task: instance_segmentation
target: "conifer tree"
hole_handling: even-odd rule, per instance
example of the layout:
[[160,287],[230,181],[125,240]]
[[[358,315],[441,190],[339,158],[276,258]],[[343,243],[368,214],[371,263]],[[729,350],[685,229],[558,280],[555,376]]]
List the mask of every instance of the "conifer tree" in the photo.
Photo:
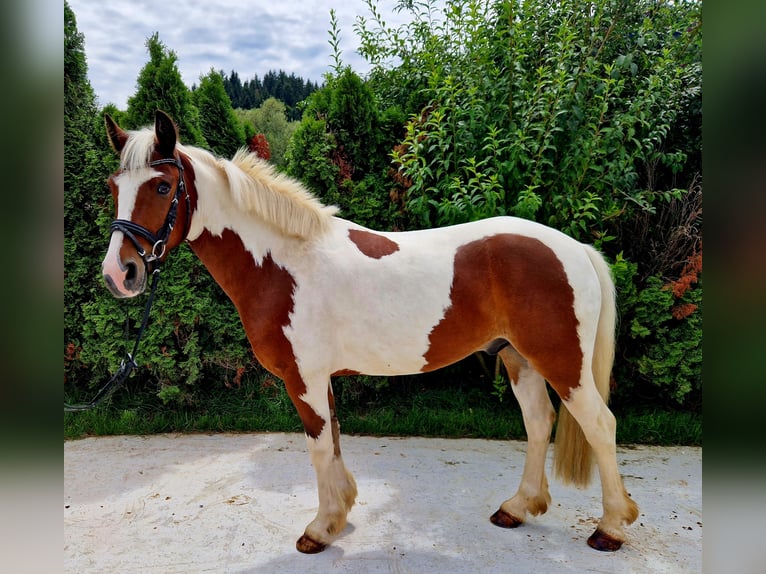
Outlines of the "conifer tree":
[[225,91],[223,77],[219,72],[211,70],[208,74],[200,78],[200,86],[193,94],[193,98],[199,111],[200,125],[203,135],[212,151],[223,157],[231,158],[238,149],[246,144],[244,129],[234,112],[229,98]]
[[137,128],[153,124],[156,110],[161,109],[170,115],[179,128],[181,141],[190,145],[206,146],[206,142],[199,127],[198,111],[192,101],[191,93],[184,83],[176,64],[178,56],[160,41],[159,34],[155,32],[147,41],[146,44],[150,59],[140,72],[137,82],[138,90],[128,101],[127,119],[128,127]]
[[65,375],[77,368],[79,350],[84,343],[81,329],[83,322],[83,306],[91,299],[100,282],[99,261],[105,236],[98,224],[100,214],[110,209],[105,175],[113,168],[112,151],[98,145],[97,131],[100,127],[94,92],[88,78],[83,34],[78,31],[75,15],[66,1],[64,7],[64,229],[64,329]]
[[367,171],[370,166],[370,147],[374,148],[378,123],[378,113],[373,92],[350,67],[345,67],[338,77],[332,79],[328,115],[328,125],[335,135],[337,142],[358,176]]

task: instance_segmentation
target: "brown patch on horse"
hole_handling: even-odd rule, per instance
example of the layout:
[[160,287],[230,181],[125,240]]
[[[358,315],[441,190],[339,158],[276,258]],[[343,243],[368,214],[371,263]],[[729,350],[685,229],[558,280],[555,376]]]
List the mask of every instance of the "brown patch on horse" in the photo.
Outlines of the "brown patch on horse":
[[220,236],[214,236],[206,230],[197,239],[189,244],[232,301],[237,309],[256,358],[268,371],[284,380],[288,393],[298,412],[308,436],[316,439],[322,431],[326,422],[312,407],[300,398],[306,391],[306,386],[299,372],[291,344],[284,333],[284,327],[290,324],[290,317],[294,304],[293,296],[295,281],[291,274],[272,260],[271,254],[267,255],[259,265],[255,264],[252,254],[245,248],[239,236],[229,229],[225,229]]
[[574,294],[562,264],[551,249],[537,239],[514,234],[498,234],[466,244],[457,250],[454,261],[454,276],[450,294],[451,304],[442,319],[429,335],[430,346],[424,357],[426,361],[425,371],[440,368],[485,347],[488,342],[500,337],[507,339],[516,351],[547,379],[561,397],[567,400],[572,389],[579,387],[582,357],[577,330],[578,321],[574,313]]
[[393,254],[399,250],[399,244],[390,239],[378,234],[363,230],[351,229],[348,233],[350,239],[364,255],[377,259]]

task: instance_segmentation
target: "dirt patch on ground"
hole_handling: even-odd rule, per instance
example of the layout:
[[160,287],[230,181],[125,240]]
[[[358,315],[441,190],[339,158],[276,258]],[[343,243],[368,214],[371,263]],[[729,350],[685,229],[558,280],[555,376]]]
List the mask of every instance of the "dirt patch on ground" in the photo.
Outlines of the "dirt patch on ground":
[[452,439],[342,437],[344,459],[357,480],[359,494],[342,537],[320,555],[306,556],[295,551],[295,541],[316,512],[316,486],[302,434],[271,434],[162,435],[147,437],[104,437],[65,442],[64,570],[76,574],[117,571],[150,573],[201,572],[299,572],[303,573],[452,572],[700,572],[702,568],[702,527],[701,448],[621,447],[617,454],[627,489],[640,506],[640,517],[628,530],[629,540],[618,553],[598,553],[585,544],[602,510],[599,481],[583,491],[551,482],[552,503],[547,513],[510,532],[493,526],[488,519],[502,501],[514,494],[523,468],[525,442]]

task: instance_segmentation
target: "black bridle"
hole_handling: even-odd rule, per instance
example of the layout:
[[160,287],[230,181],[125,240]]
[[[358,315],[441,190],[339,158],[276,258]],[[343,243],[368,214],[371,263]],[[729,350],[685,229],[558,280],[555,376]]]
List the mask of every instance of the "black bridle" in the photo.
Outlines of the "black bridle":
[[[139,255],[145,263],[148,272],[150,265],[158,266],[161,259],[165,253],[167,243],[176,223],[178,206],[181,196],[185,197],[187,210],[185,224],[184,239],[188,233],[190,223],[191,209],[190,201],[184,180],[183,166],[180,160],[175,158],[169,158],[154,161],[149,163],[150,167],[167,164],[175,165],[179,171],[179,178],[175,194],[170,206],[164,222],[160,229],[155,233],[129,220],[115,219],[110,226],[111,232],[120,231],[133,243]],[[143,238],[151,245],[151,253],[147,253],[136,236]]]
[[[142,259],[148,273],[151,266],[152,283],[149,296],[144,311],[141,325],[135,340],[132,352],[128,352],[121,362],[119,370],[98,392],[90,402],[82,404],[64,404],[64,412],[74,412],[92,409],[101,403],[122,385],[137,365],[134,358],[148,321],[160,274],[160,262],[165,253],[168,241],[176,223],[178,204],[183,194],[186,204],[186,218],[184,225],[183,238],[187,238],[191,217],[191,204],[184,180],[183,167],[180,159],[170,158],[149,162],[150,167],[167,164],[174,164],[179,169],[179,178],[175,194],[163,224],[159,230],[155,233],[140,225],[128,220],[116,219],[110,224],[110,232],[121,231],[134,245]],[[142,237],[152,246],[151,253],[147,253],[136,236]],[[128,330],[128,321],[126,317],[126,333]]]

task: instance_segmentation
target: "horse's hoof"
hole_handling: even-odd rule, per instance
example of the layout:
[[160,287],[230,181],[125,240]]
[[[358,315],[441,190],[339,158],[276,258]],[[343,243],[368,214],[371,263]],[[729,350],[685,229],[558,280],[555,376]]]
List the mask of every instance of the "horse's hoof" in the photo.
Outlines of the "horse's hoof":
[[613,552],[619,550],[624,542],[609,535],[598,529],[588,538],[587,542],[589,546],[597,550],[607,552]]
[[500,509],[491,516],[490,521],[495,525],[504,528],[515,528],[521,525],[523,521],[507,513],[501,509]]
[[321,543],[314,540],[305,534],[298,539],[296,543],[296,547],[298,551],[307,554],[315,554],[323,551],[327,546],[327,544]]

